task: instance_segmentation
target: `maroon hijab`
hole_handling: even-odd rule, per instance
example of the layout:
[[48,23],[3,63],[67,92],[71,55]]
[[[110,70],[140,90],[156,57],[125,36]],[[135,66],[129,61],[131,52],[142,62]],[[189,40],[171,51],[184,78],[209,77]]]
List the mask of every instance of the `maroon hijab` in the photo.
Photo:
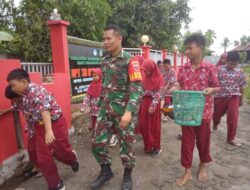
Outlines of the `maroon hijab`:
[[229,55],[225,52],[226,53],[223,53],[220,57],[219,61],[217,62],[216,67],[223,65],[225,65],[225,60],[223,64],[222,59],[226,60],[227,59],[227,55]]
[[137,59],[140,65],[140,68],[142,68],[142,65],[144,60],[143,56],[139,55],[137,55],[132,58]]
[[92,81],[89,86],[87,93],[88,94],[94,97],[99,97],[101,95],[102,81],[102,72],[100,68],[95,68],[91,70],[93,71],[92,72],[96,73],[99,77],[99,80],[97,81]]
[[[163,85],[164,87],[164,80],[162,75],[158,67],[154,61],[150,59],[145,59],[142,65],[142,75],[143,79],[142,83],[145,90],[151,90],[149,91],[155,90],[159,90]],[[149,72],[151,73],[150,76],[146,76],[145,72]]]

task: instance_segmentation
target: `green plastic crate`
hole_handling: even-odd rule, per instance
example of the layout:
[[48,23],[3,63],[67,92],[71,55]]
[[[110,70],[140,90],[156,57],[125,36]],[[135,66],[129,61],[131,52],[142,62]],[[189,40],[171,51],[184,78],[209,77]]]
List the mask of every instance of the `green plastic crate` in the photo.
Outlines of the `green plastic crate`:
[[205,103],[205,96],[203,91],[184,91],[180,90],[178,91],[174,91],[173,94],[174,115],[174,119],[175,123],[180,125],[187,126],[200,126],[202,121],[202,119]]

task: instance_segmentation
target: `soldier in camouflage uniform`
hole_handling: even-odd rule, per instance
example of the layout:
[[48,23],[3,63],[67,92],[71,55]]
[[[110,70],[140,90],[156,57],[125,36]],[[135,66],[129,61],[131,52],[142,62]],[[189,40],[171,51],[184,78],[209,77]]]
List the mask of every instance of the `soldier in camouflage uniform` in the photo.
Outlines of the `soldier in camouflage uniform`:
[[101,166],[101,172],[97,179],[91,183],[90,187],[93,189],[97,189],[103,186],[113,175],[110,167],[111,163],[111,158],[108,151],[109,140],[114,133],[117,133],[120,145],[120,156],[125,169],[124,170],[123,183],[122,190],[128,190],[132,189],[132,182],[131,175],[132,169],[135,165],[135,156],[133,150],[134,132],[137,121],[137,114],[139,105],[138,105],[143,91],[141,82],[142,78],[140,71],[139,62],[130,58],[131,56],[127,53],[122,51],[121,43],[122,41],[122,36],[120,27],[115,25],[111,25],[106,27],[103,34],[104,47],[109,53],[104,58],[101,67],[103,73],[102,90],[99,104],[101,108],[97,120],[97,126],[94,132],[93,145],[93,155]]

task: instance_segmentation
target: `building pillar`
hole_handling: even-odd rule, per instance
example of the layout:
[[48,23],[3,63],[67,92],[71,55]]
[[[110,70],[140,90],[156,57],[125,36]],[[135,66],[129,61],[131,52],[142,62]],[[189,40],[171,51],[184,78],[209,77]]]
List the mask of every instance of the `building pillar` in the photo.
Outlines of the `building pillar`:
[[144,59],[149,59],[150,57],[150,50],[151,46],[149,46],[143,45],[145,46],[141,46],[142,51],[142,55]]
[[69,56],[68,51],[67,32],[67,28],[70,24],[69,22],[61,20],[48,20],[47,23],[50,29],[50,34],[52,53],[52,57],[54,69],[54,73],[65,73],[69,74]]

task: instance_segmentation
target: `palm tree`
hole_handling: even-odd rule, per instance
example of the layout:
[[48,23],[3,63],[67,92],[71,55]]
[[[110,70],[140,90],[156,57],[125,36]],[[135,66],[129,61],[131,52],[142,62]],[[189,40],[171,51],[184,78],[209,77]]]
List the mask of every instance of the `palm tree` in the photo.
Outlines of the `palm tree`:
[[213,44],[215,39],[216,39],[216,34],[214,30],[208,29],[205,33],[206,41],[208,49],[212,44]]
[[230,44],[230,41],[228,37],[225,37],[223,40],[223,44],[222,42],[221,46],[224,47],[224,51],[225,53],[227,48]]

